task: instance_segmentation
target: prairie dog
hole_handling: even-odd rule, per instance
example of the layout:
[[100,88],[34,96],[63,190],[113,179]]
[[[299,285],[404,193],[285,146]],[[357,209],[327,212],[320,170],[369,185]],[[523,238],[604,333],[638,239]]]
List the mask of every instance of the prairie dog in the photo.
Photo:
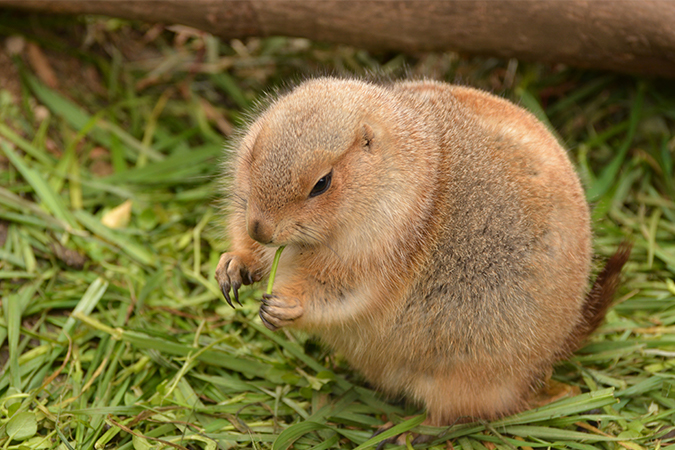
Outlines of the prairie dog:
[[430,81],[405,81],[382,85],[353,79],[318,78],[304,83],[276,100],[252,122],[239,142],[233,159],[229,227],[231,251],[222,255],[215,275],[228,302],[231,288],[236,300],[239,287],[267,277],[276,247],[285,245],[272,295],[263,295],[260,316],[267,328],[291,327],[307,331],[341,354],[374,385],[390,395],[402,394],[427,408],[429,425],[447,425],[464,416],[492,419],[525,409],[533,388],[549,374],[554,363],[569,354],[601,322],[629,252],[624,247],[609,262],[589,293],[588,288],[592,252],[589,210],[578,178],[565,152],[550,133],[531,114],[505,100],[474,89]]

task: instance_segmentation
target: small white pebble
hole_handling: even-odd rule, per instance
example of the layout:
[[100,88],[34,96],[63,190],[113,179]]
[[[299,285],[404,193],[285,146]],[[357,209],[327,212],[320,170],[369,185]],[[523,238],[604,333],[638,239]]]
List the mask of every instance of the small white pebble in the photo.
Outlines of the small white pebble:
[[34,116],[37,122],[41,122],[48,118],[50,116],[50,112],[49,111],[45,106],[41,105],[37,105],[33,110]]
[[26,43],[24,37],[18,35],[14,35],[8,37],[5,41],[6,50],[11,56],[16,55],[22,53],[25,47]]

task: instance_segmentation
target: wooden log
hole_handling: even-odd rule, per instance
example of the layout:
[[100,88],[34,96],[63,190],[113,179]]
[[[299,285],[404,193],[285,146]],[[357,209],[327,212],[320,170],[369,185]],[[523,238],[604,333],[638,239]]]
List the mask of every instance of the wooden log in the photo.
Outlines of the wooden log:
[[273,0],[180,0],[152,1],[104,0],[90,1],[0,0],[0,7],[11,7],[47,13],[98,14],[170,24],[178,23],[198,28],[226,39],[278,35],[304,37],[313,40],[347,44],[372,50],[393,50],[411,53],[427,51],[455,51],[531,61],[558,62],[576,66],[675,78],[675,0],[626,0],[604,1],[578,0],[555,1],[537,0],[454,0],[412,1],[408,0],[368,1],[325,0],[319,1]]

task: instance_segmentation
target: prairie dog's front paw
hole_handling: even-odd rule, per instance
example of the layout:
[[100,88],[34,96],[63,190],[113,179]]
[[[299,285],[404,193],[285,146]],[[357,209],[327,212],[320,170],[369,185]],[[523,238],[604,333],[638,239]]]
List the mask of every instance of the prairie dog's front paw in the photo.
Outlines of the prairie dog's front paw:
[[232,301],[229,295],[230,288],[232,289],[235,301],[241,305],[238,296],[238,290],[242,284],[251,284],[254,280],[249,268],[245,264],[240,256],[234,253],[225,253],[222,254],[217,267],[215,276],[220,286],[222,292],[229,305],[234,308]]
[[293,297],[282,296],[275,294],[264,294],[262,297],[262,304],[259,313],[261,319],[264,325],[270,330],[275,331],[279,328],[288,325],[302,316],[304,311],[303,307],[298,299]]

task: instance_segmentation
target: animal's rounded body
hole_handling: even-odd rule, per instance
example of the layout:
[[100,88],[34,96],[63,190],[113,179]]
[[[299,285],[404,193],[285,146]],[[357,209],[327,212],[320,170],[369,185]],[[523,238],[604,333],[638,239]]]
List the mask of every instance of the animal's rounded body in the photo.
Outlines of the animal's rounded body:
[[[601,316],[609,300],[587,294],[592,251],[589,211],[580,182],[563,148],[533,115],[509,102],[478,90],[430,81],[404,82],[381,85],[355,80],[322,78],[306,82],[271,104],[243,134],[232,163],[232,206],[228,221],[232,250],[222,256],[216,275],[224,292],[267,276],[275,248],[285,244],[272,296],[264,296],[260,316],[269,328],[288,326],[308,331],[340,353],[373,384],[389,394],[403,394],[427,406],[430,424],[445,425],[464,415],[491,419],[523,409],[534,386],[546,377],[555,361],[567,355],[594,327],[588,309]],[[615,286],[618,271],[615,266],[605,281]]]

